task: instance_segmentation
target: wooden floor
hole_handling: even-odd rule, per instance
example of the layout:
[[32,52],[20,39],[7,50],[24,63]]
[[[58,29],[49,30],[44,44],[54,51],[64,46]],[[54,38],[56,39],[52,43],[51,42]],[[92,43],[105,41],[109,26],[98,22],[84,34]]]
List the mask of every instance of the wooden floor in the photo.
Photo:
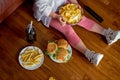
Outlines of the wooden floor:
[[[92,32],[87,31],[84,29],[80,27],[76,26],[73,27],[77,33],[89,49],[94,50],[97,52],[103,53],[104,57],[100,63],[98,67],[96,67],[90,63],[89,62],[82,54],[74,49],[73,50],[73,54],[69,62],[65,64],[58,64],[50,60],[48,56],[45,55],[45,60],[43,66],[38,69],[33,71],[29,71],[24,69],[19,65],[18,61],[18,57],[20,50],[26,46],[31,44],[27,43],[25,29],[26,31],[27,23],[28,25],[32,19],[34,23],[33,25],[35,26],[37,34],[37,41],[33,44],[32,45],[38,46],[44,53],[46,50],[46,46],[48,41],[50,41],[55,40],[60,38],[64,38],[64,36],[59,32],[54,29],[50,28],[49,29],[45,27],[40,23],[42,22],[38,22],[34,19],[32,9],[33,1],[28,1],[30,2],[26,2],[22,5],[12,14],[1,24],[0,25],[0,80],[48,80],[49,77],[52,76],[56,78],[56,80],[120,80],[120,40],[115,43],[111,45],[107,45],[106,41],[103,36],[100,35]],[[100,23],[86,11],[85,10],[85,15],[94,20],[105,28],[109,28],[109,27],[115,30],[120,30],[120,1],[118,0],[89,0],[91,1],[85,0],[79,0],[80,4],[84,4],[88,6],[104,19],[105,20],[101,23]]]

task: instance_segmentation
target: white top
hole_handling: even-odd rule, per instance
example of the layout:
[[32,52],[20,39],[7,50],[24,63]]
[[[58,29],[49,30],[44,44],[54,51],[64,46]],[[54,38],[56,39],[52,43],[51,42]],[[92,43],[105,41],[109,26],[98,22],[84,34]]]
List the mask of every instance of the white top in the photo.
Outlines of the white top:
[[56,12],[59,8],[61,6],[65,4],[67,0],[35,0],[34,3],[33,7],[34,15],[34,16],[37,20],[38,21],[42,21],[45,26],[48,27],[49,27],[50,21],[51,21],[51,17],[48,15],[52,12]]

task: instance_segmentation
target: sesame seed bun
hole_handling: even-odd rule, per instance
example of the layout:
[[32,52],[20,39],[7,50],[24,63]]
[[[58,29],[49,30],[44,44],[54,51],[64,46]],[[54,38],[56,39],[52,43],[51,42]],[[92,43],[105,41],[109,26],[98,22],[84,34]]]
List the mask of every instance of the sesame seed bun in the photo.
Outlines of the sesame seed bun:
[[62,48],[67,49],[68,47],[68,42],[64,39],[58,39],[60,40],[56,40],[58,41],[56,42],[59,48]]
[[68,53],[67,49],[61,48],[57,51],[56,58],[58,60],[62,60],[63,62],[68,55]]
[[47,46],[47,50],[49,54],[55,54],[55,53],[57,49],[58,48],[56,43],[54,42],[49,42]]

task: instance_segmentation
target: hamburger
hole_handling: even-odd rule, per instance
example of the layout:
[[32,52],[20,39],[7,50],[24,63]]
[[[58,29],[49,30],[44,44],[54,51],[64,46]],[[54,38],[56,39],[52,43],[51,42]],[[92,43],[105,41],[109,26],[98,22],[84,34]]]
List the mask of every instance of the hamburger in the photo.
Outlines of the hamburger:
[[69,54],[67,49],[61,48],[57,51],[56,55],[55,55],[57,60],[61,61],[65,61],[66,63],[67,59],[68,54]]
[[47,55],[54,61],[58,63],[63,63],[67,62],[70,58],[72,53],[71,51],[72,51],[69,47],[69,46],[68,42],[64,39],[58,39],[58,40],[51,42],[48,43],[47,48],[46,55]]
[[58,48],[56,43],[54,42],[49,42],[47,46],[47,52],[50,54],[55,54],[57,49]]
[[68,47],[68,42],[64,39],[59,39],[58,41],[57,39],[57,43],[56,41],[58,48],[62,48],[67,49]]

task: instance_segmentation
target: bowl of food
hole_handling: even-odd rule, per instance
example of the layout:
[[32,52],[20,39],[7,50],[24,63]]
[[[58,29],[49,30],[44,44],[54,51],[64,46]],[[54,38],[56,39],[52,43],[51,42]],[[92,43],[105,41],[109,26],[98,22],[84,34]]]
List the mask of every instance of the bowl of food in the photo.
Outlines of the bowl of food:
[[46,53],[50,58],[52,60],[57,63],[65,63],[71,58],[72,54],[72,48],[71,47],[65,39],[58,39],[60,40],[51,41],[53,42],[48,42],[47,46],[47,50]]
[[33,70],[39,68],[43,63],[44,59],[44,55],[41,49],[35,46],[28,46],[24,48],[20,51],[18,59],[21,66],[26,69],[29,70]]
[[69,24],[77,24],[82,18],[82,10],[77,6],[79,5],[73,4],[67,4],[65,5],[61,7],[60,6],[59,13],[63,18],[63,21]]

